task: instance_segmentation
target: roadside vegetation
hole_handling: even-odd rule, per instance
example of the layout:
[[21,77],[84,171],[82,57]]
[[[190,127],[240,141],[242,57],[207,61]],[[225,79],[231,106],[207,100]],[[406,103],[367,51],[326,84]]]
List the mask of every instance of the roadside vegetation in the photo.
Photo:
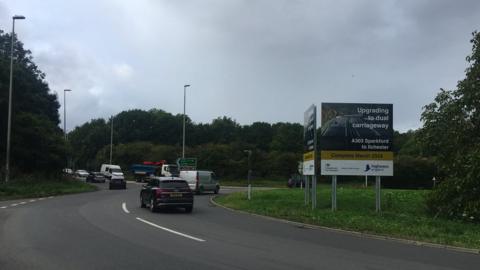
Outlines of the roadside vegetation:
[[[250,184],[254,187],[266,187],[285,188],[287,185],[287,181],[282,179],[253,179]],[[221,186],[228,186],[243,187],[247,187],[248,183],[247,179],[220,179],[220,182]]]
[[41,178],[30,176],[24,176],[8,183],[2,182],[0,184],[0,200],[7,200],[23,198],[29,198],[50,196],[68,194],[92,191],[96,190],[96,186],[85,183],[82,181],[74,180],[64,177],[55,178],[51,177],[45,178]]
[[432,243],[469,248],[480,249],[480,225],[471,222],[455,221],[433,216],[426,210],[425,197],[432,191],[424,190],[404,190],[382,189],[382,213],[375,213],[375,192],[373,187],[367,189],[358,187],[338,185],[337,190],[337,212],[331,212],[331,191],[329,185],[320,185],[317,191],[317,209],[312,210],[310,206],[304,206],[304,191],[298,188],[293,189],[253,190],[251,201],[247,200],[245,191],[216,197],[215,201],[227,207],[252,213],[304,223],[359,232]]

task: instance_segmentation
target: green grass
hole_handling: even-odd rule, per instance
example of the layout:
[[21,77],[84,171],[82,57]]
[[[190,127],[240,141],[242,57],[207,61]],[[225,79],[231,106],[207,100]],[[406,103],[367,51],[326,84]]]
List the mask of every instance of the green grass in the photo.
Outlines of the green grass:
[[[270,179],[255,179],[251,180],[251,185],[255,187],[286,187],[287,183],[287,180],[279,179],[280,180]],[[247,179],[220,179],[220,185],[223,186],[234,186],[245,187],[249,184],[248,183]]]
[[57,180],[43,179],[36,179],[31,178],[24,180],[10,181],[8,184],[0,183],[0,200],[5,200],[35,197],[41,197],[57,195],[76,193],[92,191],[96,190],[96,187],[77,180],[70,180],[61,178]]
[[375,213],[375,193],[373,189],[356,188],[351,186],[337,187],[337,212],[331,212],[331,199],[330,186],[321,185],[317,193],[317,210],[311,210],[311,206],[304,206],[304,191],[299,189],[282,189],[257,191],[253,192],[251,201],[246,200],[246,193],[234,193],[218,197],[214,201],[228,207],[253,213],[305,223],[329,227],[419,241],[470,248],[480,249],[480,224],[467,223],[437,218],[428,215],[425,208],[424,197],[429,191],[421,190],[382,190],[382,213]]

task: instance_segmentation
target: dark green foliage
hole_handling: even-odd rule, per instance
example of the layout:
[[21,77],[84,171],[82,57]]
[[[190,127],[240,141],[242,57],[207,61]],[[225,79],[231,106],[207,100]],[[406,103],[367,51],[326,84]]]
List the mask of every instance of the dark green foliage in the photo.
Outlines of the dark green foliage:
[[[47,84],[44,80],[45,75],[36,66],[30,51],[23,48],[23,44],[16,39],[14,46],[14,67],[12,105],[11,154],[11,168],[13,172],[27,173],[37,171],[59,171],[65,163],[65,146],[62,133],[58,126],[60,121],[58,112],[59,106],[56,94],[51,93]],[[2,171],[4,170],[6,147],[9,84],[11,35],[0,30],[0,138],[0,159]]]
[[466,78],[458,82],[457,90],[442,90],[436,97],[434,102],[424,107],[422,118],[424,125],[419,132],[419,136],[424,152],[436,156],[440,170],[445,173],[445,176],[429,198],[427,202],[430,209],[434,214],[479,222],[480,218],[480,95],[480,33],[474,32],[471,42],[473,45],[472,54],[466,58],[470,65],[466,70]]
[[433,176],[438,177],[434,160],[428,158],[408,156],[406,155],[400,155],[395,158],[394,163],[394,177],[386,177],[382,178],[382,186],[389,188],[415,189],[420,188],[430,188],[434,185],[432,180]]

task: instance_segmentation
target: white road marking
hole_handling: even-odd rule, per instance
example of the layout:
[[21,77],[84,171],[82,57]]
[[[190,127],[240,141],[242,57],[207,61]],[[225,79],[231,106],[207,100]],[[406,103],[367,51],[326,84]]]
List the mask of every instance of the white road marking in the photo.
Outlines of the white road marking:
[[31,200],[28,201],[30,202],[35,202],[37,200],[33,199]]
[[7,207],[8,206],[4,206],[0,207],[0,209],[6,209]]
[[38,199],[40,201],[45,199],[46,198],[42,197]]
[[191,235],[186,234],[175,231],[165,227],[160,226],[156,224],[143,219],[138,217],[136,217],[136,219],[142,222],[157,228],[183,237],[191,239],[197,241],[201,242],[205,242],[206,240],[191,236]]
[[25,201],[21,202],[18,204],[22,205],[28,203]]
[[49,199],[54,198],[54,196],[50,196],[48,197]]
[[14,207],[18,205],[19,204],[12,204],[9,206]]
[[126,203],[124,201],[122,204],[122,208],[124,212],[128,214],[129,213],[130,213],[126,207]]

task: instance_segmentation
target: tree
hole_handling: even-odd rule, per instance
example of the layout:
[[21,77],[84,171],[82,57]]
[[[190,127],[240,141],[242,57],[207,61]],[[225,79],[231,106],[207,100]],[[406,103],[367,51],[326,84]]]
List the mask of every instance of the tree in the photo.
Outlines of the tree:
[[[33,61],[33,57],[30,51],[24,49],[22,42],[15,38],[14,51],[14,72],[13,83],[14,89],[12,97],[12,113],[11,130],[12,134],[11,147],[11,165],[14,170],[22,172],[45,171],[43,172],[59,171],[65,163],[65,145],[61,131],[58,125],[60,123],[58,111],[60,106],[56,94],[51,92],[45,80],[45,74],[39,70]],[[10,57],[11,35],[0,30],[0,132],[0,153],[6,153],[6,139],[9,89]],[[1,154],[0,159],[1,165],[5,164],[5,156]]]
[[472,54],[466,58],[469,66],[466,70],[466,78],[458,82],[457,89],[453,90],[446,90],[442,89],[431,104],[425,106],[422,115],[423,127],[419,132],[419,139],[425,152],[435,155],[439,167],[445,175],[437,189],[432,193],[427,202],[430,210],[437,215],[460,218],[478,222],[480,218],[480,95],[480,36],[479,32],[474,32],[471,41],[473,45]]

